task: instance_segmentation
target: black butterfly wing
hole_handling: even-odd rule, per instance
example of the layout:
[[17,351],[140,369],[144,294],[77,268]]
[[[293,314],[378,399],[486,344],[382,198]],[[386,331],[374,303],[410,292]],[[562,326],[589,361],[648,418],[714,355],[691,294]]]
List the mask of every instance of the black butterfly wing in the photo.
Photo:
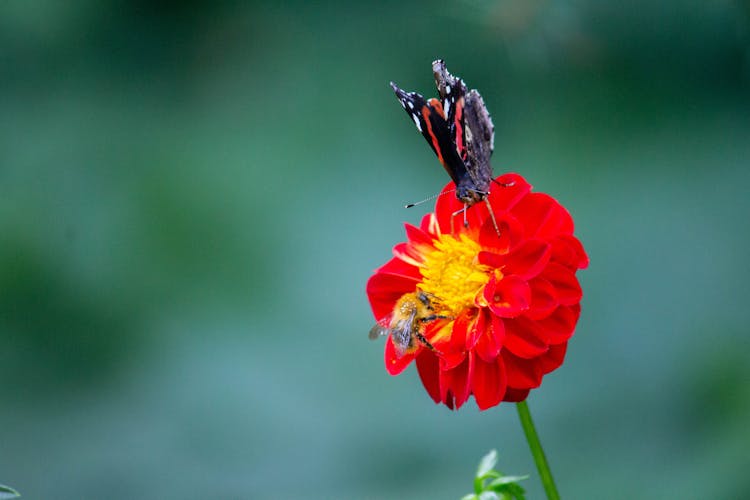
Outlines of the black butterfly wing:
[[[488,193],[493,174],[490,159],[494,149],[494,126],[481,96],[476,90],[471,90],[464,99],[463,113],[467,153],[466,166],[471,185],[466,187],[478,193]],[[469,182],[468,178],[465,183]]]
[[453,140],[460,157],[465,161],[467,156],[463,112],[464,100],[467,90],[466,86],[462,79],[452,75],[448,72],[443,60],[439,59],[432,62],[434,77],[439,97],[440,97]]
[[485,198],[488,192],[493,174],[490,159],[494,146],[494,127],[480,94],[475,90],[468,91],[463,80],[449,73],[443,60],[435,60],[432,65],[437,89],[445,108],[450,110],[447,114],[458,153],[464,162],[467,173],[456,181],[456,193],[459,199],[470,205]]
[[406,112],[414,122],[417,128],[426,140],[437,156],[441,163],[456,185],[467,176],[466,168],[456,146],[453,132],[444,112],[442,103],[436,99],[425,100],[423,96],[416,92],[405,92],[391,81],[391,86]]

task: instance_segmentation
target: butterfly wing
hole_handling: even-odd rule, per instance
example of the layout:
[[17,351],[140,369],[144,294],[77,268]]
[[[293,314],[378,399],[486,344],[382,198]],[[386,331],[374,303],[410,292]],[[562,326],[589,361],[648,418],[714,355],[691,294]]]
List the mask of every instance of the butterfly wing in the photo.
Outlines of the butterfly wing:
[[466,168],[456,146],[454,135],[448,122],[441,102],[434,98],[427,100],[417,92],[405,92],[391,81],[391,86],[406,112],[411,117],[419,131],[425,138],[452,179],[457,185],[467,174]]
[[450,74],[447,69],[443,60],[439,59],[432,62],[434,77],[439,97],[440,97],[453,140],[460,157],[465,161],[467,156],[464,126],[464,116],[463,112],[464,104],[464,99],[467,92],[467,88],[463,80]]
[[463,110],[467,153],[466,164],[471,184],[470,188],[478,193],[488,193],[493,174],[490,159],[494,149],[494,126],[481,96],[476,90],[472,90],[465,96]]
[[494,127],[480,94],[475,90],[468,91],[463,80],[449,73],[443,60],[438,59],[432,64],[437,90],[444,104],[444,108],[452,110],[448,113],[448,120],[451,124],[451,131],[458,151],[464,162],[467,174],[455,181],[457,198],[469,205],[485,198],[489,191],[492,175],[490,160],[494,145]]

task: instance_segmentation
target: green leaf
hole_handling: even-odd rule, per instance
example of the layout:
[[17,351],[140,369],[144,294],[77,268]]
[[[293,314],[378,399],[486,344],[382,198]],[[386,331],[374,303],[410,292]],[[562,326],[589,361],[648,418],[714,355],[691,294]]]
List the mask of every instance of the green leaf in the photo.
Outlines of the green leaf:
[[475,494],[468,494],[461,498],[461,500],[477,500],[480,498]]
[[482,478],[494,468],[497,462],[498,458],[497,451],[493,449],[481,459],[476,474],[476,478]]
[[497,485],[503,485],[511,483],[516,483],[520,481],[528,479],[531,476],[527,475],[521,476],[502,476],[495,479],[489,483],[488,488],[493,488]]
[[17,491],[7,486],[0,484],[0,500],[5,500],[15,498],[22,496]]
[[503,484],[493,487],[493,492],[494,491],[500,494],[506,499],[511,497],[516,500],[525,500],[525,490],[521,486],[516,483],[506,483],[508,484]]
[[479,500],[500,500],[500,498],[495,492],[491,491],[483,491],[479,496]]

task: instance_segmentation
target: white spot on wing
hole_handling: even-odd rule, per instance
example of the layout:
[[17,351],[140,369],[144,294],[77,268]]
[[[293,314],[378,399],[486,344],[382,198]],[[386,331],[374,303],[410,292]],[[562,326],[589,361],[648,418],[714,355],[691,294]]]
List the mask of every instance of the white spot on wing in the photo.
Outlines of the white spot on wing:
[[414,121],[419,132],[422,132],[422,128],[419,119],[416,114],[412,114],[412,117]]
[[410,109],[414,109],[414,106],[412,102],[410,101],[409,100],[408,105]]
[[451,103],[451,101],[450,100],[446,100],[445,102],[444,111],[446,116],[446,118],[449,114]]
[[446,88],[446,94],[450,94],[451,90],[451,89],[450,85],[447,85]]

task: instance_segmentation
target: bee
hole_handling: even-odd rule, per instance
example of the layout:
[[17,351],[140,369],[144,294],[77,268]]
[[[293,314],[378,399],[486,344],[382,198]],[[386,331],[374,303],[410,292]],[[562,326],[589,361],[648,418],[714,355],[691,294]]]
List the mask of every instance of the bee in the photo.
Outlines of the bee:
[[399,357],[415,348],[415,340],[422,344],[431,350],[436,351],[434,347],[422,334],[423,327],[426,323],[440,319],[450,319],[450,317],[436,314],[429,295],[422,291],[418,291],[405,294],[399,298],[393,310],[392,318],[386,326],[378,323],[369,331],[369,338],[373,340],[385,335],[390,335]]

